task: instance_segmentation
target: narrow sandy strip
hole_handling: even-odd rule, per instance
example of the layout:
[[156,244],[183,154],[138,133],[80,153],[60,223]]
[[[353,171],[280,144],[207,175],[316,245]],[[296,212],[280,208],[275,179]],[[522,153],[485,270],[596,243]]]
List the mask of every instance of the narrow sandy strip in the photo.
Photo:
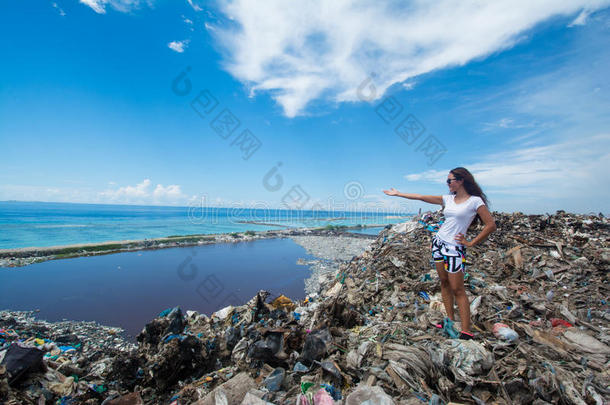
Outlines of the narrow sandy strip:
[[[294,236],[315,234],[326,235],[353,235],[344,231],[351,229],[358,229],[358,227],[343,227],[331,230],[317,227],[319,228],[297,228],[261,231],[251,231],[215,234],[188,235],[138,240],[111,241],[98,243],[87,243],[61,246],[41,247],[32,247],[9,249],[0,249],[0,267],[19,267],[49,260],[107,254],[129,251],[135,251],[161,249],[165,248],[182,247],[219,243],[229,243],[251,241],[260,239],[281,238]],[[351,238],[368,238],[364,235],[355,235]]]

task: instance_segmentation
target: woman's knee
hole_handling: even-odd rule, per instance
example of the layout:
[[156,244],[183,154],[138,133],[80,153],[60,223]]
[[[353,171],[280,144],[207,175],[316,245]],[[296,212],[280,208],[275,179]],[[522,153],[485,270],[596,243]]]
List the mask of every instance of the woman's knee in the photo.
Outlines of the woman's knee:
[[461,285],[451,285],[450,288],[452,293],[456,298],[464,296],[466,296],[464,284]]

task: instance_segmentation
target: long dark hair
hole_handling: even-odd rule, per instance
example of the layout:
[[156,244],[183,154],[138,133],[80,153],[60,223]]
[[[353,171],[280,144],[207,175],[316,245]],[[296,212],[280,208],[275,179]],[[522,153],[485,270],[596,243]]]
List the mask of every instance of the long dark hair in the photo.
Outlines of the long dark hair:
[[[472,196],[479,196],[489,208],[488,198],[475,180],[473,175],[464,167],[458,167],[451,170],[450,173],[458,180],[463,180],[463,185],[467,193]],[[482,222],[480,216],[477,214],[471,225],[475,225],[479,222]]]

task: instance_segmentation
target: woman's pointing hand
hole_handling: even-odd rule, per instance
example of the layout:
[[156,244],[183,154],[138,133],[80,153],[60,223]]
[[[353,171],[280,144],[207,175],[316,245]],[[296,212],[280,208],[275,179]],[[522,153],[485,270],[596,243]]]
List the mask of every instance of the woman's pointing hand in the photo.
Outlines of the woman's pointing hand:
[[387,195],[391,196],[395,196],[399,195],[399,192],[394,188],[389,189],[391,190],[383,190],[383,192]]

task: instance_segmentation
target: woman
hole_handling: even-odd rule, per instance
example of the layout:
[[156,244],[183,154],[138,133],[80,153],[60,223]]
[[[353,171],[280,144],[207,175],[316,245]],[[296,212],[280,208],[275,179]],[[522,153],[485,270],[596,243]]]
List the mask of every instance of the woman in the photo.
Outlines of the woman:
[[[461,166],[450,171],[447,178],[447,183],[451,194],[439,196],[400,193],[396,189],[384,190],[385,195],[403,197],[409,199],[420,200],[428,203],[443,205],[445,221],[433,238],[431,249],[441,284],[441,291],[444,305],[449,318],[454,321],[454,301],[457,301],[462,327],[460,339],[473,339],[470,329],[470,308],[464,285],[464,274],[465,252],[466,247],[472,247],[484,241],[496,228],[495,222],[487,206],[487,198],[468,170]],[[465,236],[467,230],[477,215],[485,225],[482,231],[472,240],[468,241]]]

